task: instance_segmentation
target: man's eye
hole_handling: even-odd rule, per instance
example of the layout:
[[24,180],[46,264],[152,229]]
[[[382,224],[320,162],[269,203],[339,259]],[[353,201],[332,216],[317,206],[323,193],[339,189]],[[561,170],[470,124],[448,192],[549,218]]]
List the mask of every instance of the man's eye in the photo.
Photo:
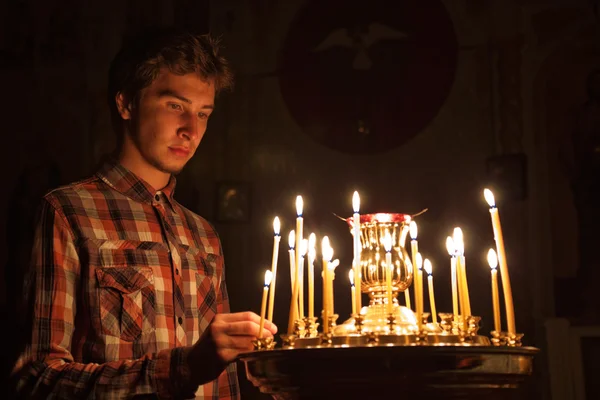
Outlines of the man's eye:
[[168,105],[171,109],[178,110],[178,111],[182,110],[182,107],[178,104],[173,103],[169,103]]
[[201,119],[208,119],[208,114],[200,112],[199,114],[198,112],[198,117]]

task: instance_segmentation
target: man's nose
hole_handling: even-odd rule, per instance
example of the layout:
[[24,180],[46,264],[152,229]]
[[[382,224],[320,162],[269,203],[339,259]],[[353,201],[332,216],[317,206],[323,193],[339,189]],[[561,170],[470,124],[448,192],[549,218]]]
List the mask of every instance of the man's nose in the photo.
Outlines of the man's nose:
[[200,132],[199,133],[200,125],[198,119],[193,113],[186,113],[185,119],[183,124],[179,131],[186,139],[191,140],[195,139],[199,136]]

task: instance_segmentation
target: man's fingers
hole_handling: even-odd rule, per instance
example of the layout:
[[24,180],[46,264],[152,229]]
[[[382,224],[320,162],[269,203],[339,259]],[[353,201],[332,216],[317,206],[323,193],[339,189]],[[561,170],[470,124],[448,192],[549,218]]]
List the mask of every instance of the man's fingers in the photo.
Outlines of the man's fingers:
[[[237,335],[252,334],[250,328],[254,324],[257,326],[254,334],[258,336],[258,328],[260,324],[260,316],[252,312],[248,311],[246,312],[217,314],[218,321],[228,324],[232,327],[226,330],[230,331],[230,334]],[[274,335],[277,333],[278,329],[276,325],[265,319],[264,324],[264,329]],[[243,324],[238,326],[237,324]]]

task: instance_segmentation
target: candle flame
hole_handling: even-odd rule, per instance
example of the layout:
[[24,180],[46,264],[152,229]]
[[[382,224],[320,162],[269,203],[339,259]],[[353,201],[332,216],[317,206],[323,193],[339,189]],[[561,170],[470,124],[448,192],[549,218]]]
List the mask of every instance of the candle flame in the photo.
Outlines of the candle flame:
[[303,210],[303,201],[302,196],[298,195],[296,199],[296,204],[297,216],[300,217],[302,216]]
[[308,240],[306,239],[302,239],[299,248],[299,253],[303,258],[306,254],[308,249]]
[[280,221],[278,217],[277,216],[274,218],[273,225],[274,233],[276,236],[280,234]]
[[355,270],[351,269],[349,271],[349,278],[351,286],[354,286],[354,271]]
[[327,262],[331,261],[331,260],[333,256],[333,248],[331,248],[328,236],[324,236],[322,240],[322,254],[324,261],[328,261]]
[[389,231],[386,231],[385,237],[383,239],[383,244],[386,252],[391,252],[392,246],[392,239],[390,234]]
[[410,222],[410,235],[412,240],[416,240],[418,231],[416,222],[414,220]]
[[265,274],[264,283],[265,281],[265,286],[269,286],[271,282],[272,278],[272,274],[273,275],[271,270],[266,270]]
[[488,252],[487,259],[489,265],[492,270],[496,269],[498,264],[498,261],[496,253],[494,250],[495,249],[490,248]]
[[456,252],[460,255],[464,255],[464,246],[463,233],[461,229],[462,228],[457,227],[455,229],[454,227],[453,239],[455,247]]
[[288,239],[290,249],[294,249],[295,245],[295,231],[293,230],[291,230],[289,234]]
[[446,240],[446,247],[447,251],[451,257],[452,256],[455,255],[455,247],[454,242],[451,236],[448,236]]
[[422,256],[420,252],[417,252],[416,257],[417,268],[420,270],[422,269],[423,264],[423,260]]
[[357,191],[355,191],[353,195],[352,202],[354,213],[358,213],[359,212],[360,204],[360,199],[359,195]]
[[484,195],[485,199],[490,207],[495,207],[495,199],[493,194],[492,191],[486,188],[485,190],[484,188]]
[[431,276],[432,274],[432,265],[429,259],[426,258],[424,261],[423,267],[427,273],[427,274]]

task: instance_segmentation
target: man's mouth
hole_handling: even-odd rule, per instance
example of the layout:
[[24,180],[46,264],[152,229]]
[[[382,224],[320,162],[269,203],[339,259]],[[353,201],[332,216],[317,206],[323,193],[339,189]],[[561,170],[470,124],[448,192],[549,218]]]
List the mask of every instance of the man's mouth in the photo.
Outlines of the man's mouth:
[[172,146],[168,148],[172,153],[179,157],[185,157],[189,156],[190,153],[190,149],[186,147],[180,146]]

